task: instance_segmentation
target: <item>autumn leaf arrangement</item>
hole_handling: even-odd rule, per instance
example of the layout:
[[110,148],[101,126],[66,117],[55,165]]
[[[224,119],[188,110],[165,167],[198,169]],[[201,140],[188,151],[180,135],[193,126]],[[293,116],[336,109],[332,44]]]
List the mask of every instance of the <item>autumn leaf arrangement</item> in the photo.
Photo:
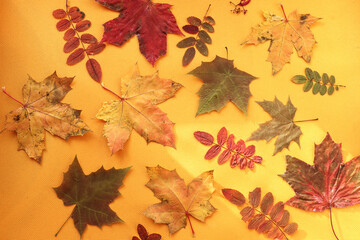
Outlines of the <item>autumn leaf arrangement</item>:
[[[261,199],[261,189],[257,188],[249,193],[248,202],[243,194],[233,189],[222,189],[224,197],[239,207],[246,205],[240,212],[243,221],[248,223],[248,227],[273,239],[286,239],[297,231],[298,225],[290,221],[290,213],[284,207],[288,205],[308,211],[319,212],[329,209],[332,230],[337,239],[332,220],[331,209],[359,204],[360,156],[343,164],[341,145],[334,142],[328,134],[321,144],[315,146],[314,165],[310,165],[294,157],[287,156],[286,172],[280,176],[293,188],[295,195],[285,203],[281,202],[274,203],[273,193],[267,193]],[[70,53],[66,64],[73,65],[87,57],[86,68],[91,78],[100,83],[102,76],[100,64],[90,56],[100,53],[105,47],[105,42],[121,46],[134,35],[138,35],[140,51],[152,65],[166,52],[166,37],[167,33],[182,34],[176,24],[175,18],[170,11],[170,5],[134,0],[96,0],[109,9],[121,12],[117,18],[106,23],[103,39],[99,42],[93,35],[86,33],[91,24],[77,7],[70,7],[66,0],[66,9],[56,9],[52,15],[59,20],[56,26],[59,31],[64,31],[64,53]],[[103,135],[112,154],[123,149],[133,129],[149,142],[156,142],[166,146],[175,147],[174,124],[157,105],[173,97],[182,85],[171,80],[159,78],[158,73],[142,77],[137,66],[130,76],[122,78],[120,93],[116,93],[102,85],[103,89],[116,96],[116,100],[105,102],[95,117],[104,121]],[[23,88],[23,101],[15,99],[3,87],[3,92],[22,106],[6,115],[5,130],[16,131],[20,149],[25,150],[29,157],[40,163],[45,144],[45,130],[64,139],[91,131],[80,118],[80,111],[60,102],[71,89],[72,78],[59,78],[55,72],[40,83],[30,78]],[[156,223],[167,224],[171,234],[189,225],[193,234],[192,217],[203,222],[216,211],[210,200],[215,189],[213,185],[213,171],[208,171],[195,178],[187,185],[175,170],[170,171],[160,166],[146,168],[150,180],[146,185],[161,202],[149,206],[145,211],[145,215]],[[95,172],[85,175],[76,156],[64,177],[62,184],[53,190],[66,206],[75,206],[65,224],[71,217],[81,237],[88,225],[104,226],[122,221],[108,205],[120,195],[118,190],[130,168],[106,170],[102,167]],[[315,41],[309,27],[319,19],[306,14],[292,13],[288,16],[282,17],[266,13],[264,23],[254,28],[244,44],[257,44],[271,40],[268,61],[272,62],[274,75],[289,61],[293,46],[305,61],[310,62],[312,49]],[[231,60],[216,56],[213,61],[203,63],[189,73],[201,79],[204,83],[198,93],[200,100],[196,115],[220,110],[230,101],[246,115],[250,93],[249,84],[257,78],[236,68]],[[286,105],[276,99],[257,103],[273,118],[261,125],[246,141],[270,140],[276,137],[274,155],[286,148],[294,141],[300,146],[301,128],[295,124],[310,120],[294,121],[296,109],[289,99]],[[218,133],[216,140],[209,132],[195,131],[193,136],[202,144],[210,147],[204,158],[208,160],[217,157],[218,164],[229,162],[231,168],[252,169],[264,159],[255,154],[255,145],[246,145],[243,139],[238,140],[223,127]],[[212,42],[210,35],[214,30],[215,19],[207,15],[209,8],[203,19],[192,16],[187,19],[189,24],[183,27],[184,31],[197,37],[189,37],[178,43],[178,47],[187,48],[183,58],[183,66],[189,64],[195,56],[195,48],[203,55],[208,56],[207,44]],[[304,75],[296,75],[291,80],[297,84],[304,84],[303,91],[330,95],[342,85],[335,85],[335,77],[313,71],[307,67]],[[160,234],[149,234],[143,225],[139,224],[137,230],[139,237],[134,236],[132,240],[160,240]],[[166,32],[158,30],[148,31],[150,20],[166,28]],[[132,32],[123,25],[132,19],[138,19],[131,27],[136,26],[137,31]],[[247,11],[242,8],[250,2],[241,0],[235,13]],[[278,36],[282,30],[286,34]],[[279,41],[286,43],[280,47]],[[150,11],[157,12],[153,16]],[[139,9],[136,15],[134,9]]]

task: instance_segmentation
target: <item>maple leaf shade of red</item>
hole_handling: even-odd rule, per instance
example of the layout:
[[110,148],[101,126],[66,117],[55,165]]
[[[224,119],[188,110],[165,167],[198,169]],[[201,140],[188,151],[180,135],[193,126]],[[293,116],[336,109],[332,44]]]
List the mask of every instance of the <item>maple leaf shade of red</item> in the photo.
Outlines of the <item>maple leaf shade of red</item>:
[[287,204],[308,211],[322,211],[331,207],[341,208],[354,205],[360,203],[360,155],[347,162],[343,163],[341,148],[341,144],[335,143],[328,133],[320,145],[315,145],[314,165],[310,165],[294,157],[287,156],[287,165],[286,172],[280,176],[294,189],[296,195],[287,201]]
[[176,20],[170,9],[171,5],[167,4],[154,3],[149,0],[95,0],[110,9],[121,12],[120,16],[104,24],[105,31],[101,42],[105,42],[121,46],[134,35],[137,35],[141,52],[153,66],[157,59],[166,53],[167,47],[167,33],[183,35],[177,25]]

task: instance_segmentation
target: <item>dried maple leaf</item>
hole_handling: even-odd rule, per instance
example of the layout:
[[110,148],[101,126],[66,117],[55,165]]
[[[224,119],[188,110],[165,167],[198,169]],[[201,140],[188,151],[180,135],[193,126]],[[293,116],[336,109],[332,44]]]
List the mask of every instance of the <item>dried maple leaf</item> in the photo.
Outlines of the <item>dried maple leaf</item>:
[[354,205],[360,203],[360,155],[347,162],[343,163],[341,144],[335,143],[328,133],[322,143],[315,146],[314,161],[314,165],[310,165],[294,157],[286,156],[287,163],[286,172],[280,176],[292,187],[295,192],[295,196],[288,200],[286,204],[303,210],[320,212],[330,208],[330,218],[331,216],[331,207],[340,208]]
[[169,171],[159,166],[155,167],[147,167],[147,172],[151,180],[145,185],[154,192],[155,197],[161,200],[161,202],[148,207],[144,215],[153,219],[157,223],[168,224],[170,235],[185,227],[187,223],[186,218],[189,220],[190,225],[193,235],[194,233],[190,219],[190,215],[204,223],[206,217],[210,216],[216,210],[209,201],[215,189],[213,186],[213,171],[208,171],[203,173],[186,186],[184,180],[177,174],[176,170]]
[[[69,166],[69,170],[64,174],[64,178],[62,184],[54,189],[59,199],[63,200],[65,206],[76,205],[71,213],[70,217],[66,221],[70,218],[73,218],[74,224],[81,237],[87,225],[95,225],[101,228],[104,225],[111,225],[112,223],[123,222],[112,209],[110,209],[109,205],[114,199],[120,195],[118,188],[123,184],[123,180],[130,168],[120,169],[113,168],[106,170],[102,167],[95,172],[88,175],[85,175],[78,161],[77,156],[76,155],[73,163]],[[58,234],[64,225],[62,226],[55,236]]]
[[101,42],[106,42],[120,46],[136,34],[139,42],[140,51],[153,66],[158,58],[165,54],[167,49],[167,34],[170,33],[181,35],[183,35],[177,25],[176,20],[170,10],[171,5],[167,4],[154,3],[150,0],[95,0],[111,10],[120,11],[120,16],[104,24],[105,31]]
[[138,234],[140,238],[141,239],[137,238],[139,237],[133,236],[132,240],[159,240],[161,239],[161,235],[156,233],[150,234],[149,235],[146,229],[143,225],[139,224],[138,223],[137,230]]
[[311,25],[316,22],[319,18],[314,17],[309,14],[298,14],[296,10],[287,17],[283,9],[284,14],[284,18],[275,15],[270,13],[264,13],[265,22],[252,28],[252,31],[246,40],[241,44],[250,44],[257,45],[266,41],[270,40],[271,42],[269,49],[268,48],[269,54],[267,60],[272,63],[272,71],[273,75],[280,71],[285,64],[290,62],[290,57],[293,52],[293,47],[297,50],[298,56],[302,58],[307,62],[310,62],[313,48],[316,42],[313,34],[310,29]]
[[[284,202],[278,202],[274,205],[274,199],[273,194],[269,192],[261,199],[261,188],[256,188],[251,192],[249,192],[249,200],[248,205],[242,209],[240,213],[244,222],[248,222],[248,229],[254,229],[260,233],[266,234],[268,238],[277,239],[283,239],[283,237],[288,240],[287,234],[290,235],[296,232],[298,228],[297,223],[289,223],[290,213],[286,210],[284,210]],[[242,206],[246,201],[245,195],[234,189],[222,189],[223,196],[232,203],[238,206]]]
[[103,132],[103,136],[107,138],[109,148],[114,153],[124,148],[124,145],[130,136],[132,129],[136,131],[149,142],[156,142],[166,146],[175,147],[175,139],[173,129],[174,124],[170,121],[165,113],[156,105],[161,103],[174,96],[176,92],[182,85],[171,80],[159,78],[157,71],[154,75],[145,76],[141,76],[137,64],[135,70],[130,78],[123,78],[121,82],[121,94],[118,95],[103,86],[103,87],[119,97],[119,100],[115,100],[103,103],[102,107],[99,111],[96,116],[99,119],[106,121]]
[[198,67],[189,73],[201,79],[204,83],[203,85],[197,94],[200,96],[199,105],[196,115],[210,112],[214,110],[218,111],[225,106],[225,104],[229,101],[233,102],[238,108],[246,114],[247,111],[248,101],[251,94],[249,89],[249,85],[256,77],[253,76],[234,67],[233,61],[216,56],[216,58],[211,62],[202,62],[201,66]]
[[22,90],[23,102],[17,100],[8,94],[3,86],[3,92],[22,105],[22,107],[12,111],[6,115],[5,130],[16,131],[19,145],[18,149],[26,152],[29,157],[41,163],[42,153],[45,148],[45,130],[66,140],[71,136],[82,135],[90,130],[86,124],[80,118],[81,110],[72,109],[69,104],[62,103],[60,102],[71,89],[70,85],[74,78],[59,78],[55,72],[41,82],[37,82],[30,77]]
[[248,141],[253,140],[264,140],[269,141],[278,135],[275,145],[274,155],[279,152],[284,148],[288,148],[289,144],[294,141],[300,146],[299,138],[302,133],[300,127],[295,124],[295,121],[293,121],[295,115],[296,109],[291,102],[290,97],[286,105],[282,103],[275,97],[275,101],[269,101],[257,102],[273,119],[262,124],[260,124],[260,128],[254,132],[253,132]]

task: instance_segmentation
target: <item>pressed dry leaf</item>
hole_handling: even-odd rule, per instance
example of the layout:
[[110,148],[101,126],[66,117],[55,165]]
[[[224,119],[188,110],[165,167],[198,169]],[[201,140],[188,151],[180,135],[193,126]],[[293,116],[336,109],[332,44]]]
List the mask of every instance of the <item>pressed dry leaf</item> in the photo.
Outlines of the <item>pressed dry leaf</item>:
[[85,57],[85,53],[83,48],[79,48],[77,49],[69,55],[68,59],[67,60],[67,64],[70,65],[74,65],[78,63],[84,59]]
[[86,67],[88,72],[91,77],[91,78],[97,82],[101,82],[102,76],[102,72],[100,64],[94,59],[89,59],[86,63]]
[[78,38],[76,37],[71,38],[69,41],[68,40],[65,44],[63,50],[65,53],[69,53],[73,51],[75,49],[80,45],[80,42]]

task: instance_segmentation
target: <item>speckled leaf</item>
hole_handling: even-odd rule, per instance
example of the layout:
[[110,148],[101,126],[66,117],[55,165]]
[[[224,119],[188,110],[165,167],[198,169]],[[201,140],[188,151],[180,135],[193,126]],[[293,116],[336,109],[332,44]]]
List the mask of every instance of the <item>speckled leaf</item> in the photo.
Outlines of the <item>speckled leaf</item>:
[[210,16],[206,16],[205,18],[205,22],[206,21],[212,25],[216,24],[215,23],[215,20]]
[[334,86],[329,86],[328,91],[328,95],[332,95],[334,91]]
[[306,67],[305,72],[306,76],[308,80],[313,80],[314,78],[314,74],[312,70],[313,69],[307,68]]
[[305,210],[321,212],[330,207],[340,208],[354,205],[360,203],[360,155],[347,162],[343,163],[341,144],[335,143],[328,133],[320,145],[315,145],[314,165],[310,165],[294,157],[286,156],[287,165],[285,174],[279,175],[292,187],[295,192],[295,196],[288,200],[286,204]]
[[320,84],[317,82],[313,85],[312,92],[314,95],[318,93],[320,89]]
[[210,134],[206,132],[199,131],[195,131],[197,132],[194,132],[194,137],[201,143],[205,145],[212,145],[214,141],[214,137]]
[[234,103],[240,110],[246,113],[249,99],[251,95],[249,88],[249,84],[256,78],[249,74],[234,67],[233,61],[216,56],[216,58],[211,62],[202,62],[201,66],[198,67],[189,73],[201,79],[204,83],[203,85],[197,94],[200,96],[199,106],[196,115],[202,114],[216,110],[217,111],[224,107],[227,102],[230,101]]
[[274,155],[281,151],[282,149],[287,148],[292,141],[294,141],[300,146],[299,138],[302,133],[299,126],[293,123],[293,119],[295,115],[297,109],[292,104],[289,97],[287,104],[285,105],[282,103],[275,97],[274,101],[269,101],[257,102],[273,119],[264,123],[260,124],[260,128],[254,132],[252,134],[248,140],[265,140],[268,142],[274,137],[278,136],[275,145]]
[[313,81],[311,80],[307,80],[303,87],[303,91],[306,92],[307,92],[311,89],[313,85]]
[[326,84],[329,82],[329,77],[327,73],[323,73],[322,77],[322,81],[325,85]]
[[320,93],[321,95],[325,95],[327,91],[327,86],[325,85],[321,85],[320,88]]
[[134,73],[130,76],[121,79],[121,91],[119,95],[120,99],[104,102],[101,109],[97,113],[96,118],[106,121],[103,131],[103,136],[107,138],[108,146],[113,154],[123,148],[133,129],[139,133],[145,139],[147,143],[152,142],[156,142],[166,146],[175,147],[175,137],[173,129],[174,124],[167,116],[157,105],[175,96],[176,91],[183,86],[171,80],[167,79],[163,79],[158,76],[158,72],[152,75],[141,76],[137,64]]
[[306,82],[307,80],[307,78],[305,76],[301,75],[297,75],[293,77],[292,76],[291,81],[297,84],[302,84]]
[[233,189],[222,189],[222,194],[223,192],[224,197],[232,203],[238,206],[242,206],[245,202],[246,200],[244,195],[238,191]]
[[88,175],[85,175],[76,156],[73,162],[69,167],[69,170],[64,175],[63,183],[58,187],[54,188],[58,198],[62,200],[65,206],[75,205],[75,206],[71,214],[76,228],[81,236],[88,225],[95,225],[100,228],[104,225],[109,225],[116,223],[123,222],[109,206],[112,201],[120,195],[118,188],[123,184],[123,180],[130,168],[120,169],[113,168],[106,170],[102,167],[98,170]]
[[61,101],[71,89],[70,85],[74,78],[59,78],[55,72],[41,82],[37,82],[30,77],[22,90],[24,102],[24,106],[12,111],[6,115],[5,129],[16,132],[19,145],[18,149],[26,152],[29,157],[41,163],[42,153],[45,148],[45,130],[52,134],[66,140],[70,137],[84,134],[90,130],[86,124],[80,118],[81,110],[72,109],[69,104],[61,103]]
[[321,77],[319,73],[316,71],[314,71],[314,81],[316,82],[320,82],[321,81]]
[[215,189],[213,185],[213,171],[208,171],[203,173],[186,186],[184,180],[177,174],[176,170],[170,171],[159,166],[155,167],[147,167],[147,171],[150,178],[149,182],[146,185],[161,202],[150,206],[144,212],[145,216],[151,218],[157,223],[168,224],[170,235],[185,227],[187,223],[187,217],[190,222],[190,215],[200,221],[204,222],[206,218],[212,215],[215,211],[215,209],[209,201]]

